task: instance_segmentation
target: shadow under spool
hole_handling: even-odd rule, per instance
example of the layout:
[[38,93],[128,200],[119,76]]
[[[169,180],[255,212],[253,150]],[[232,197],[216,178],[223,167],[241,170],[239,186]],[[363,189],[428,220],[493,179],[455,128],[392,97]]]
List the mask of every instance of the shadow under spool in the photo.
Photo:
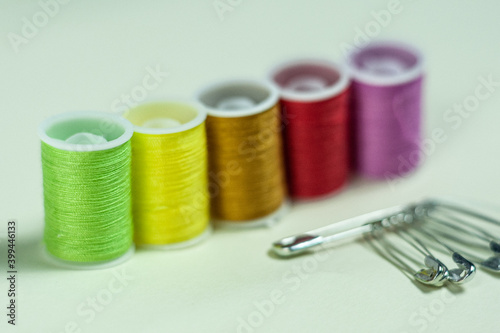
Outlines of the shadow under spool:
[[292,61],[281,65],[270,72],[270,80],[279,87],[280,91],[283,123],[285,124],[283,134],[285,146],[288,183],[291,197],[295,199],[312,199],[321,197],[337,191],[347,182],[349,174],[348,110],[349,80],[347,73],[342,67],[328,61],[316,59],[305,59]]
[[207,186],[207,158],[205,124],[206,114],[201,105],[176,101],[162,102],[158,101],[141,105],[125,112],[123,116],[134,124],[134,134],[132,138],[132,174],[133,212],[136,244],[145,247],[159,249],[174,249],[193,245],[204,239],[210,234],[209,215],[209,198]]
[[130,174],[131,156],[130,139],[133,133],[132,126],[129,122],[115,115],[99,112],[71,112],[50,117],[41,123],[38,130],[39,136],[42,141],[42,161],[44,192],[45,220],[44,236],[47,259],[59,266],[77,269],[95,269],[111,267],[129,259],[135,251],[132,240],[131,191]]
[[207,140],[209,152],[209,189],[211,197],[211,212],[213,220],[234,226],[249,227],[274,224],[286,211],[286,188],[282,147],[280,113],[278,106],[278,94],[275,88],[264,82],[245,80],[235,80],[212,84],[198,93],[197,98],[207,110]]
[[349,57],[348,63],[353,80],[352,86],[353,146],[353,163],[360,174],[368,178],[381,179],[389,179],[409,173],[419,165],[421,157],[422,125],[422,94],[423,72],[423,58],[420,52],[412,46],[397,42],[386,42],[372,43],[352,53]]

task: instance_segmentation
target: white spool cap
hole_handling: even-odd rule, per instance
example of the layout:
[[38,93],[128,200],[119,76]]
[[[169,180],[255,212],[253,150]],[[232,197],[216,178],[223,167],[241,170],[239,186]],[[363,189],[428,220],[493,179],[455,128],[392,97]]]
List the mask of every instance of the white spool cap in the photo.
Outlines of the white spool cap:
[[377,41],[369,44],[349,54],[347,63],[350,73],[355,81],[365,84],[377,86],[389,86],[403,84],[414,80],[422,76],[424,69],[424,61],[421,52],[413,46],[399,41]]
[[328,82],[324,79],[320,77],[308,75],[301,75],[292,79],[285,84],[285,89],[300,92],[315,92],[320,91],[324,89],[328,86]]
[[233,118],[250,116],[264,112],[270,109],[278,103],[279,97],[277,89],[272,85],[264,81],[240,79],[242,80],[231,80],[221,81],[207,86],[199,90],[196,94],[196,98],[205,108],[209,116],[224,118]]
[[222,99],[218,102],[216,107],[221,110],[235,111],[236,110],[242,110],[256,106],[256,102],[250,98],[245,96],[232,96],[230,97],[224,98]]
[[181,124],[178,120],[170,118],[154,118],[148,120],[144,122],[143,126],[145,127],[154,128],[173,128],[181,125]]
[[53,116],[46,119],[41,123],[38,129],[38,134],[41,140],[47,144],[55,148],[68,151],[77,151],[82,152],[106,150],[120,146],[131,139],[133,132],[133,128],[130,122],[118,116],[108,113],[92,111],[78,111],[65,113]]
[[298,59],[283,63],[271,70],[269,76],[270,82],[279,88],[281,99],[288,101],[303,102],[313,102],[325,100],[333,97],[345,91],[349,87],[350,82],[347,70],[342,66],[330,61],[319,59]]
[[108,142],[103,136],[93,134],[86,132],[79,132],[66,139],[65,142],[73,144],[91,144],[93,145],[98,144],[102,144]]
[[207,114],[203,107],[199,104],[195,102],[178,100],[164,101],[151,101],[130,109],[124,112],[123,117],[132,123],[134,132],[145,134],[157,135],[177,133],[189,130],[201,124],[205,121]]

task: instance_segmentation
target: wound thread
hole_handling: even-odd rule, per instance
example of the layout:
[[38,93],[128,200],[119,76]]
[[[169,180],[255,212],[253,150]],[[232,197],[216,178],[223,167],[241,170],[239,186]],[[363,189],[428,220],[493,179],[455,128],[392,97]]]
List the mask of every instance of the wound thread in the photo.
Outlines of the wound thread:
[[[48,252],[57,258],[70,262],[83,263],[101,263],[119,258],[132,247],[131,185],[130,181],[131,153],[130,139],[132,132],[131,124],[113,115],[95,112],[77,112],[64,114],[47,119],[40,127],[44,198],[45,218],[44,241]],[[89,140],[89,135],[99,138],[96,144]],[[83,139],[75,140],[80,135]]]
[[391,179],[411,172],[419,165],[421,157],[421,143],[423,64],[422,56],[417,50],[410,46],[394,42],[380,42],[370,44],[354,53],[350,56],[349,63],[353,77],[352,92],[353,135],[354,147],[353,151],[354,163],[358,172],[364,176],[376,179]]
[[280,88],[283,121],[286,125],[283,132],[289,190],[292,198],[299,199],[311,199],[323,196],[337,191],[347,182],[349,174],[348,110],[349,82],[346,71],[336,64],[321,60],[311,59],[307,60],[299,60],[283,64],[271,73],[270,78]]
[[124,116],[134,124],[134,134],[132,140],[132,150],[133,158],[132,169],[133,211],[136,243],[140,245],[177,245],[200,236],[209,226],[209,199],[207,187],[207,159],[205,129],[206,114],[198,106],[174,102],[160,102],[142,105],[127,112]]
[[[198,96],[201,102],[208,108],[207,131],[209,158],[211,206],[212,216],[217,220],[241,223],[249,223],[261,219],[266,224],[270,224],[265,219],[277,211],[284,203],[286,191],[282,150],[280,111],[277,105],[277,92],[265,84],[243,81],[232,81],[209,87]],[[235,99],[246,103],[234,103],[232,109],[226,101],[235,101]],[[217,107],[224,104],[224,108]],[[249,106],[249,101],[254,101]]]

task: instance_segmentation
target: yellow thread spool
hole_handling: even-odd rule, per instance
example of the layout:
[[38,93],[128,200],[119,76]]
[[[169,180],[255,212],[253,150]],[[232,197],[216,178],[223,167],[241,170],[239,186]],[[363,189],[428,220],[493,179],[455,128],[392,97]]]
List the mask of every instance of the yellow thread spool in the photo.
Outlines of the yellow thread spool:
[[132,194],[135,240],[137,245],[171,248],[188,246],[201,240],[210,232],[209,221],[209,197],[207,187],[207,161],[205,127],[206,112],[199,105],[177,102],[155,102],[142,105],[125,112],[124,117],[134,125],[134,133],[132,139]]
[[271,84],[257,81],[241,80],[239,81],[228,81],[212,85],[198,92],[197,98],[207,109],[207,138],[209,153],[209,184],[212,216],[215,221],[229,223],[233,226],[249,227],[273,224],[283,216],[287,207],[281,129],[281,119],[278,104],[278,92]]

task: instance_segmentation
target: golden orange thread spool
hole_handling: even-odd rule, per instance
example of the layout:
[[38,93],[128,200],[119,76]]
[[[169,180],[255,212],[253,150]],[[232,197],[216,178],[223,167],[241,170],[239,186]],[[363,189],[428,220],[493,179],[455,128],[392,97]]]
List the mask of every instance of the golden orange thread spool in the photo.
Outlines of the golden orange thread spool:
[[269,84],[256,81],[227,81],[206,87],[196,97],[207,108],[207,144],[209,152],[209,190],[211,197],[211,211],[213,220],[248,226],[273,224],[286,212],[286,188],[281,130],[280,112],[278,106],[278,91]]

